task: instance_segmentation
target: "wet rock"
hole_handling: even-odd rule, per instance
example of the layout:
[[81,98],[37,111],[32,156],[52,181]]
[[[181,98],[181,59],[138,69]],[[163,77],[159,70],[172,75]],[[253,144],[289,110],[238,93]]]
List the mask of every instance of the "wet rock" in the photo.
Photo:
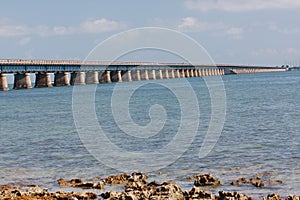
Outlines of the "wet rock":
[[256,187],[271,187],[275,185],[281,184],[284,182],[280,180],[278,180],[264,179],[264,178],[260,176],[256,176],[255,178],[250,178],[249,180],[244,177],[239,179],[232,182],[231,181],[231,185],[237,185],[250,184]]
[[255,186],[258,187],[264,187],[265,185],[263,179],[262,181],[259,177],[255,177],[257,178],[250,179],[250,183]]
[[263,200],[281,200],[281,198],[279,194],[275,193],[271,194],[267,195],[269,196],[263,198]]
[[240,178],[239,179],[232,182],[231,181],[231,185],[236,185],[247,184],[251,183],[244,177]]
[[252,198],[247,196],[247,195],[236,192],[229,192],[219,191],[219,200],[252,200]]
[[129,178],[128,177],[128,181],[133,182],[142,182],[146,183],[146,180],[150,177],[146,174],[144,174],[140,172],[133,172]]
[[188,193],[186,196],[186,199],[189,200],[199,199],[204,200],[216,200],[216,196],[213,194],[206,192],[202,190],[198,187],[196,187],[194,186]]
[[17,189],[13,187],[1,187],[0,190],[0,199],[3,200],[64,200],[68,199],[87,200],[91,200],[98,199],[98,195],[90,192],[65,192],[61,191],[53,193],[48,192],[48,190],[37,187],[29,188],[25,190],[19,189]]
[[149,176],[145,174],[138,172],[134,172],[130,175],[128,175],[125,173],[117,175],[108,176],[108,177],[104,179],[104,183],[107,184],[112,185],[116,185],[125,184],[129,182],[141,182],[146,183],[146,180]]
[[146,184],[142,182],[128,182],[125,187],[125,191],[121,192],[114,192],[116,191],[107,192],[100,195],[105,199],[113,200],[114,199],[130,199],[134,200],[151,199],[155,200],[156,199],[162,199],[179,200],[183,200],[184,198],[184,194],[180,186],[179,186],[174,183],[169,182],[165,182],[161,184],[159,184],[155,182],[146,183]]
[[221,182],[216,178],[215,178],[210,174],[199,174],[195,176],[194,177],[194,185],[198,187],[199,186],[220,186],[221,184]]
[[113,175],[109,176],[108,177],[104,179],[104,183],[106,184],[115,185],[124,184],[128,182],[128,180],[129,176],[125,173],[122,174],[117,175]]
[[290,195],[285,199],[288,200],[300,200],[300,197],[295,195]]
[[57,181],[61,187],[71,187],[75,188],[90,189],[103,189],[104,187],[104,183],[102,182],[84,182],[80,179],[72,179],[69,181],[64,180],[66,179],[61,178],[57,180]]

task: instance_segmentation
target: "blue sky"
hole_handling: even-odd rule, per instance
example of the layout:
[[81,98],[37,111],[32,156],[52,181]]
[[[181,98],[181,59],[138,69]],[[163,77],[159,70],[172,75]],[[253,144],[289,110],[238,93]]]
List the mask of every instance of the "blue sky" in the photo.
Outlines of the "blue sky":
[[[33,59],[84,59],[93,48],[100,42],[113,35],[133,28],[154,26],[172,29],[183,33],[191,37],[201,44],[209,53],[216,63],[279,65],[285,64],[296,65],[300,64],[300,1],[294,0],[254,0],[250,1],[240,0],[189,0],[181,1],[177,0],[149,1],[140,0],[124,1],[112,0],[108,1],[92,0],[83,1],[75,0],[59,0],[45,1],[31,0],[21,1],[12,0],[1,2],[0,25],[0,58]],[[171,56],[168,61],[172,62]]]

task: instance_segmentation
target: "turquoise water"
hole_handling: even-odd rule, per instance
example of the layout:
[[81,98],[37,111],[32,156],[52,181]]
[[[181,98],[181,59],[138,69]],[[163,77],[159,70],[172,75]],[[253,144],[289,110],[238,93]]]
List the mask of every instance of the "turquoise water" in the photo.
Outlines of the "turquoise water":
[[[198,158],[199,150],[209,123],[212,111],[209,92],[202,78],[192,78],[188,79],[198,99],[200,112],[200,122],[196,137],[185,152],[177,161],[158,171],[149,172],[154,179],[176,181],[186,189],[190,189],[193,183],[184,178],[197,173],[211,173],[220,179],[224,186],[217,188],[209,188],[213,193],[219,190],[236,191],[242,192],[254,197],[261,197],[273,192],[277,192],[283,196],[293,193],[299,195],[300,179],[300,72],[281,72],[279,73],[267,73],[226,76],[222,77],[226,93],[226,101],[227,105],[225,123],[220,137],[213,149],[205,158]],[[92,156],[81,141],[74,122],[72,108],[72,99],[73,87],[56,87],[50,88],[23,90],[11,90],[7,92],[0,92],[0,179],[0,185],[14,182],[29,183],[40,183],[44,186],[54,190],[58,187],[56,180],[61,177],[69,179],[76,177],[87,179],[97,176],[105,176],[119,172]],[[100,125],[107,134],[109,139],[125,151],[134,152],[150,152],[163,147],[169,143],[175,136],[176,131],[180,128],[181,112],[180,103],[173,91],[162,86],[167,83],[172,84],[178,90],[184,91],[189,89],[179,84],[178,78],[153,82],[144,81],[144,85],[135,91],[131,97],[129,104],[129,110],[133,121],[140,126],[146,126],[151,120],[149,114],[150,106],[159,104],[165,108],[166,120],[163,127],[158,134],[145,139],[123,134],[112,113],[111,100],[116,84],[105,84],[97,86],[95,101],[95,110]],[[230,182],[242,177],[252,177],[259,173],[273,180],[282,180],[284,184],[277,184],[260,189],[249,186],[231,186]],[[128,83],[121,83],[122,91],[128,91],[138,83]],[[91,86],[81,86],[86,89]]]

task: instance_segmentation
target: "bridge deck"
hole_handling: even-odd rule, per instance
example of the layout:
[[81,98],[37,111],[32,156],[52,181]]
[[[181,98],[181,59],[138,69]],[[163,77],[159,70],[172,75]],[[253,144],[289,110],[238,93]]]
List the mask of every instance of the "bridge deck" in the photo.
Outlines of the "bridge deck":
[[179,63],[167,63],[145,62],[119,62],[97,61],[87,61],[65,60],[32,60],[10,59],[0,59],[0,73],[8,73],[27,72],[31,73],[38,72],[55,72],[59,71],[63,72],[78,71],[85,71],[118,70],[122,70],[145,69],[155,69],[178,68],[183,69],[212,68],[246,68],[244,69],[251,68],[268,69],[272,69],[272,67],[260,66],[239,65],[219,64],[214,65],[212,64],[201,64]]

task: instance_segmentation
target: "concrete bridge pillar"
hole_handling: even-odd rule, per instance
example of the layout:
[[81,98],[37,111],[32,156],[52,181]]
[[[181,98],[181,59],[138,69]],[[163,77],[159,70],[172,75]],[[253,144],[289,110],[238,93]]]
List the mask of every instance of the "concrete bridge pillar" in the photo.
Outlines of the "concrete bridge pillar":
[[175,76],[174,69],[171,69],[171,78],[175,78]]
[[131,70],[128,70],[127,73],[127,80],[128,82],[132,82],[132,79]]
[[9,90],[7,80],[6,74],[2,74],[1,72],[0,77],[0,91],[8,91]]
[[194,76],[197,77],[198,77],[198,70],[196,68],[194,71]]
[[111,79],[111,74],[110,76],[111,71],[106,70],[105,73],[105,82],[107,83],[111,83],[112,82]]
[[146,68],[144,71],[144,80],[149,80],[148,70]]
[[185,70],[186,72],[185,71],[187,79],[189,76],[190,78],[189,69]]
[[152,71],[152,80],[156,80],[156,72],[154,68]]
[[205,71],[204,72],[205,76],[209,76],[209,74],[208,69],[204,69]]
[[215,69],[211,69],[211,76],[215,76]]
[[180,70],[178,69],[176,69],[176,78],[180,78],[181,77],[180,74]]
[[85,72],[73,72],[71,73],[71,77],[70,84],[73,85],[84,85],[85,83]]
[[181,77],[184,78],[186,77],[185,70],[183,68],[181,71]]
[[165,69],[165,71],[164,75],[165,73],[164,77],[165,79],[169,79],[169,73],[168,69]]
[[39,88],[42,87],[52,87],[50,73],[42,72],[38,72],[37,74],[36,72],[35,87]]
[[218,76],[219,74],[219,73],[218,69],[215,69],[215,75]]
[[202,73],[202,69],[198,69],[198,73],[200,77],[203,76]]
[[190,77],[194,77],[194,70],[192,68],[190,71]]
[[159,79],[163,79],[163,74],[161,69],[159,69]]
[[54,86],[68,86],[70,85],[69,81],[69,77],[68,72],[56,72],[54,76]]
[[122,75],[121,70],[117,70],[117,82],[122,82]]
[[137,70],[136,71],[136,80],[139,81],[141,80],[141,74],[139,69]]
[[221,70],[221,75],[225,75],[225,69],[223,67]]
[[211,76],[211,69],[207,69],[207,76]]
[[97,71],[88,71],[90,72],[86,72],[86,75],[85,80],[86,84],[99,84],[99,72]]
[[14,87],[12,88],[17,89],[28,89],[32,88],[30,77],[30,73],[16,73],[14,76]]

